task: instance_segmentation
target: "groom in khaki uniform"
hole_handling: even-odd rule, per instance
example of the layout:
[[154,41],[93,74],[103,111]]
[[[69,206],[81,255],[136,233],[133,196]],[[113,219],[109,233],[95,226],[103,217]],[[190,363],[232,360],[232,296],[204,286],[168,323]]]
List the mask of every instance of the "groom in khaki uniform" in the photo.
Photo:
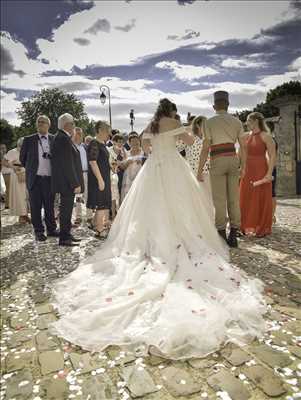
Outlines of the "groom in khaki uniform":
[[[225,91],[218,91],[214,93],[214,108],[217,114],[206,121],[204,125],[204,140],[202,152],[201,152],[198,176],[199,181],[203,180],[203,169],[210,149],[210,175],[212,190],[213,201],[215,209],[215,221],[216,227],[219,233],[227,242],[230,247],[237,247],[237,231],[240,225],[239,189],[240,161],[236,154],[235,143],[239,141],[241,152],[241,168],[243,169],[245,161],[245,156],[244,147],[242,144],[242,137],[244,133],[243,127],[241,122],[227,112],[229,105],[229,94]],[[230,221],[230,233],[227,239],[226,235],[227,213]]]

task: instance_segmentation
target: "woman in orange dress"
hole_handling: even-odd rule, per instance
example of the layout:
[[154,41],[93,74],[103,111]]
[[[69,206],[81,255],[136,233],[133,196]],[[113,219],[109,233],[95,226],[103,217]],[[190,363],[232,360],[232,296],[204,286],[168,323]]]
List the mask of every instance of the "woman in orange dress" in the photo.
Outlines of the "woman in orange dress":
[[272,173],[275,163],[276,155],[274,142],[264,121],[264,117],[261,113],[255,112],[248,115],[247,122],[250,132],[245,138],[245,143],[247,158],[240,185],[241,232],[247,235],[262,237],[271,234],[273,209],[272,204]]

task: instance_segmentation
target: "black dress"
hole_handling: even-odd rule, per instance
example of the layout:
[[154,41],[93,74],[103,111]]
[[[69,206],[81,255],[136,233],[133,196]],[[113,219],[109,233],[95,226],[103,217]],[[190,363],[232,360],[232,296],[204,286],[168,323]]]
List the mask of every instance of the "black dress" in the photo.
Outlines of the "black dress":
[[[272,196],[274,199],[277,195],[276,194],[276,185],[277,175],[277,171],[276,167],[274,167],[272,173],[273,178],[274,178],[272,182]],[[273,139],[275,143],[276,150],[276,154],[277,154],[278,148],[278,144],[273,136]]]
[[109,159],[109,153],[105,145],[106,144],[101,143],[96,140],[92,140],[88,146],[87,153],[88,161],[96,161],[101,174],[104,181],[105,187],[103,191],[100,191],[98,187],[98,182],[91,168],[90,163],[88,170],[88,192],[87,207],[91,209],[102,210],[107,210],[111,208],[112,199],[111,192],[111,182],[110,175],[111,173]]

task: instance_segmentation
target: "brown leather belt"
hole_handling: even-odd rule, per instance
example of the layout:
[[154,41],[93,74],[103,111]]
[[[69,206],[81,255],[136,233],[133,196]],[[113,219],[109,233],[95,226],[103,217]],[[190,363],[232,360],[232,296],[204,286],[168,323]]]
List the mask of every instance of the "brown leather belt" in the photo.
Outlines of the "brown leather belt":
[[211,145],[210,150],[210,157],[212,158],[222,156],[233,156],[236,154],[236,150],[234,144],[232,143],[224,143],[216,145]]

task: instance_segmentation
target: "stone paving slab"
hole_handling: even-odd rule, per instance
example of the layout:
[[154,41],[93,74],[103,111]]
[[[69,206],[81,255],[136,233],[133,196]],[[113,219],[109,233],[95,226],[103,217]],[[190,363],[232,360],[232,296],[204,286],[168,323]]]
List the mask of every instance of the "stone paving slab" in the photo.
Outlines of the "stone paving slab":
[[201,382],[196,382],[188,372],[183,369],[172,366],[165,368],[162,374],[162,378],[165,386],[169,393],[175,397],[183,396],[187,396],[201,391],[203,386]]
[[8,399],[18,398],[27,399],[31,396],[33,388],[33,378],[31,373],[30,370],[26,369],[25,370],[18,372],[18,373],[7,380],[7,388],[6,395]]
[[222,353],[224,358],[232,365],[237,367],[238,366],[243,365],[243,364],[251,359],[251,355],[248,354],[244,351],[239,348],[236,348],[229,352],[224,352]]
[[285,367],[291,364],[293,362],[292,361],[288,355],[282,352],[275,350],[269,346],[265,345],[261,345],[259,346],[253,347],[250,351],[259,359],[268,365],[273,368],[276,367]]
[[216,391],[223,391],[227,392],[232,400],[247,400],[250,398],[251,394],[240,380],[238,379],[227,370],[222,370],[217,373],[210,376],[207,380],[208,384]]
[[55,372],[63,369],[64,367],[64,360],[63,353],[60,351],[47,351],[39,353],[39,362],[41,366],[41,371],[42,375],[46,375],[52,372]]
[[121,378],[126,382],[126,386],[129,390],[132,397],[135,398],[141,397],[158,391],[158,389],[153,380],[150,374],[141,366],[130,366],[124,367],[121,373]]
[[264,393],[271,397],[276,397],[286,393],[286,391],[280,378],[276,377],[273,372],[262,366],[252,366],[243,370],[245,375],[257,386],[262,389]]

